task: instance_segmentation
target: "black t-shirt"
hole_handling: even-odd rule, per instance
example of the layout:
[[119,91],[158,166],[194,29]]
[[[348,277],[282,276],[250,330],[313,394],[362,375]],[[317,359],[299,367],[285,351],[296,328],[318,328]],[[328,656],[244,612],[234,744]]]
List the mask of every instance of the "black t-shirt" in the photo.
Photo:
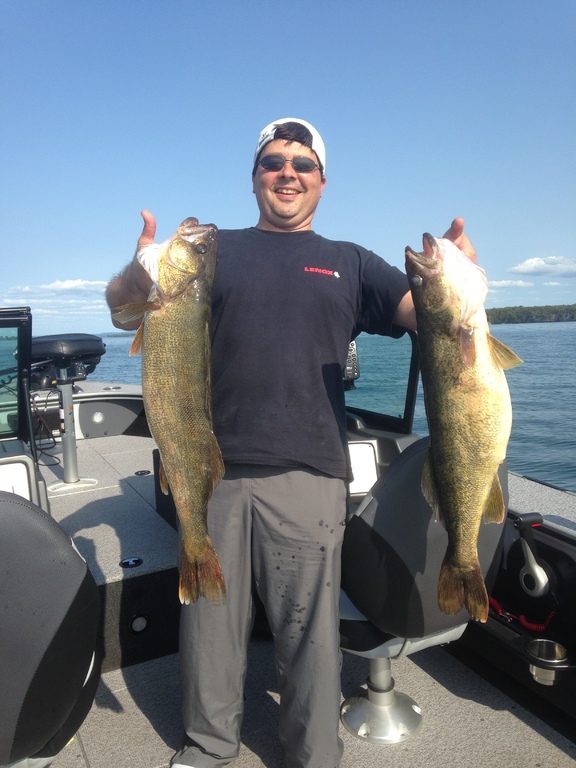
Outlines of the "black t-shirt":
[[213,412],[214,430],[226,462],[284,466],[308,466],[335,477],[348,477],[345,406],[342,378],[350,340],[361,331],[386,335],[402,335],[391,323],[396,307],[408,289],[406,276],[373,253],[351,243],[328,240],[312,232],[276,233],[251,228],[219,231],[218,263],[214,282],[211,331]]

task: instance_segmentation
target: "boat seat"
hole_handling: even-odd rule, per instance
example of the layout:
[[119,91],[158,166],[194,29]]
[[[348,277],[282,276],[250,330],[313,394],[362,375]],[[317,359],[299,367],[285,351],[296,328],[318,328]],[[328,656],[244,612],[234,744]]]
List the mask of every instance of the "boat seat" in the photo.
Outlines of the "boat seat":
[[106,351],[106,345],[99,336],[78,333],[71,334],[39,336],[32,339],[32,362],[36,367],[53,366],[56,370],[58,379],[69,381],[84,380],[88,374],[93,372],[101,357]]
[[63,529],[37,505],[15,494],[0,491],[0,609],[0,766],[19,766],[34,757],[34,766],[47,765],[70,740],[84,720],[92,704],[100,673],[99,655],[96,650],[100,613],[98,589],[84,561]]
[[[53,490],[62,490],[69,484],[78,483],[80,479],[78,471],[73,393],[73,382],[86,379],[87,375],[94,371],[107,347],[99,336],[88,334],[67,334],[36,337],[32,339],[32,362],[35,367],[35,381],[38,386],[48,388],[56,382],[59,392],[59,405],[61,416],[61,425],[60,429],[63,455],[64,483]],[[88,480],[87,485],[95,484],[95,481]]]
[[[458,639],[464,631],[470,617],[465,608],[452,617],[442,613],[437,604],[438,577],[448,541],[444,527],[437,522],[421,491],[421,475],[429,443],[428,437],[412,443],[388,467],[377,481],[347,525],[343,544],[340,613],[341,646],[345,651],[371,659],[367,695],[344,701],[341,712],[343,725],[357,737],[375,743],[395,743],[409,738],[418,732],[422,722],[420,708],[410,697],[395,691],[391,671],[391,660],[419,650]],[[492,587],[496,576],[504,525],[482,524],[478,540],[479,557],[488,591]],[[507,472],[505,462],[498,473],[508,507]]]

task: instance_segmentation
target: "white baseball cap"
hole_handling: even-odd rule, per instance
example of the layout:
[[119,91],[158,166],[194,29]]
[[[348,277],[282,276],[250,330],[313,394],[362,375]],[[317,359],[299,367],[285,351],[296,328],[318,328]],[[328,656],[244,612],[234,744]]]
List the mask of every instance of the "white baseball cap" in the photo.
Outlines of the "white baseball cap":
[[321,164],[324,171],[326,167],[326,156],[324,143],[319,133],[311,124],[304,120],[290,117],[277,120],[267,125],[260,133],[254,157],[255,164],[259,155],[265,145],[274,140],[275,131],[278,127],[287,123],[299,123],[309,130],[312,136],[312,145],[311,149],[315,152]]

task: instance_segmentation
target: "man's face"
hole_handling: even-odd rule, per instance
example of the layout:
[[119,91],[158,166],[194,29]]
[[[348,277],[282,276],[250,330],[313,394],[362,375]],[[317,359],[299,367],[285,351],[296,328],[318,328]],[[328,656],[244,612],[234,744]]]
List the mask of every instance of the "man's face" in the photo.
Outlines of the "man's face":
[[[291,163],[287,161],[281,171],[267,171],[258,164],[253,180],[253,188],[260,212],[260,216],[257,227],[266,230],[287,232],[310,229],[314,214],[326,182],[317,169],[310,173],[296,173]],[[271,141],[263,149],[259,159],[269,155],[281,155],[287,160],[297,157],[307,157],[318,163],[315,153],[309,148],[297,142],[288,143],[283,138]]]

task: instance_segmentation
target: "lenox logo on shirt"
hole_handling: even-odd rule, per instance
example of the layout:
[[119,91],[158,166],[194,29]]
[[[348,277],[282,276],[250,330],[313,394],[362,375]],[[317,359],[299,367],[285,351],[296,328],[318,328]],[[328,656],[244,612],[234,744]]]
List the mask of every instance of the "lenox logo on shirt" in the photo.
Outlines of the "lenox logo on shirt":
[[324,275],[331,276],[338,278],[340,277],[339,273],[336,271],[315,267],[304,267],[304,271],[307,272],[315,273]]

